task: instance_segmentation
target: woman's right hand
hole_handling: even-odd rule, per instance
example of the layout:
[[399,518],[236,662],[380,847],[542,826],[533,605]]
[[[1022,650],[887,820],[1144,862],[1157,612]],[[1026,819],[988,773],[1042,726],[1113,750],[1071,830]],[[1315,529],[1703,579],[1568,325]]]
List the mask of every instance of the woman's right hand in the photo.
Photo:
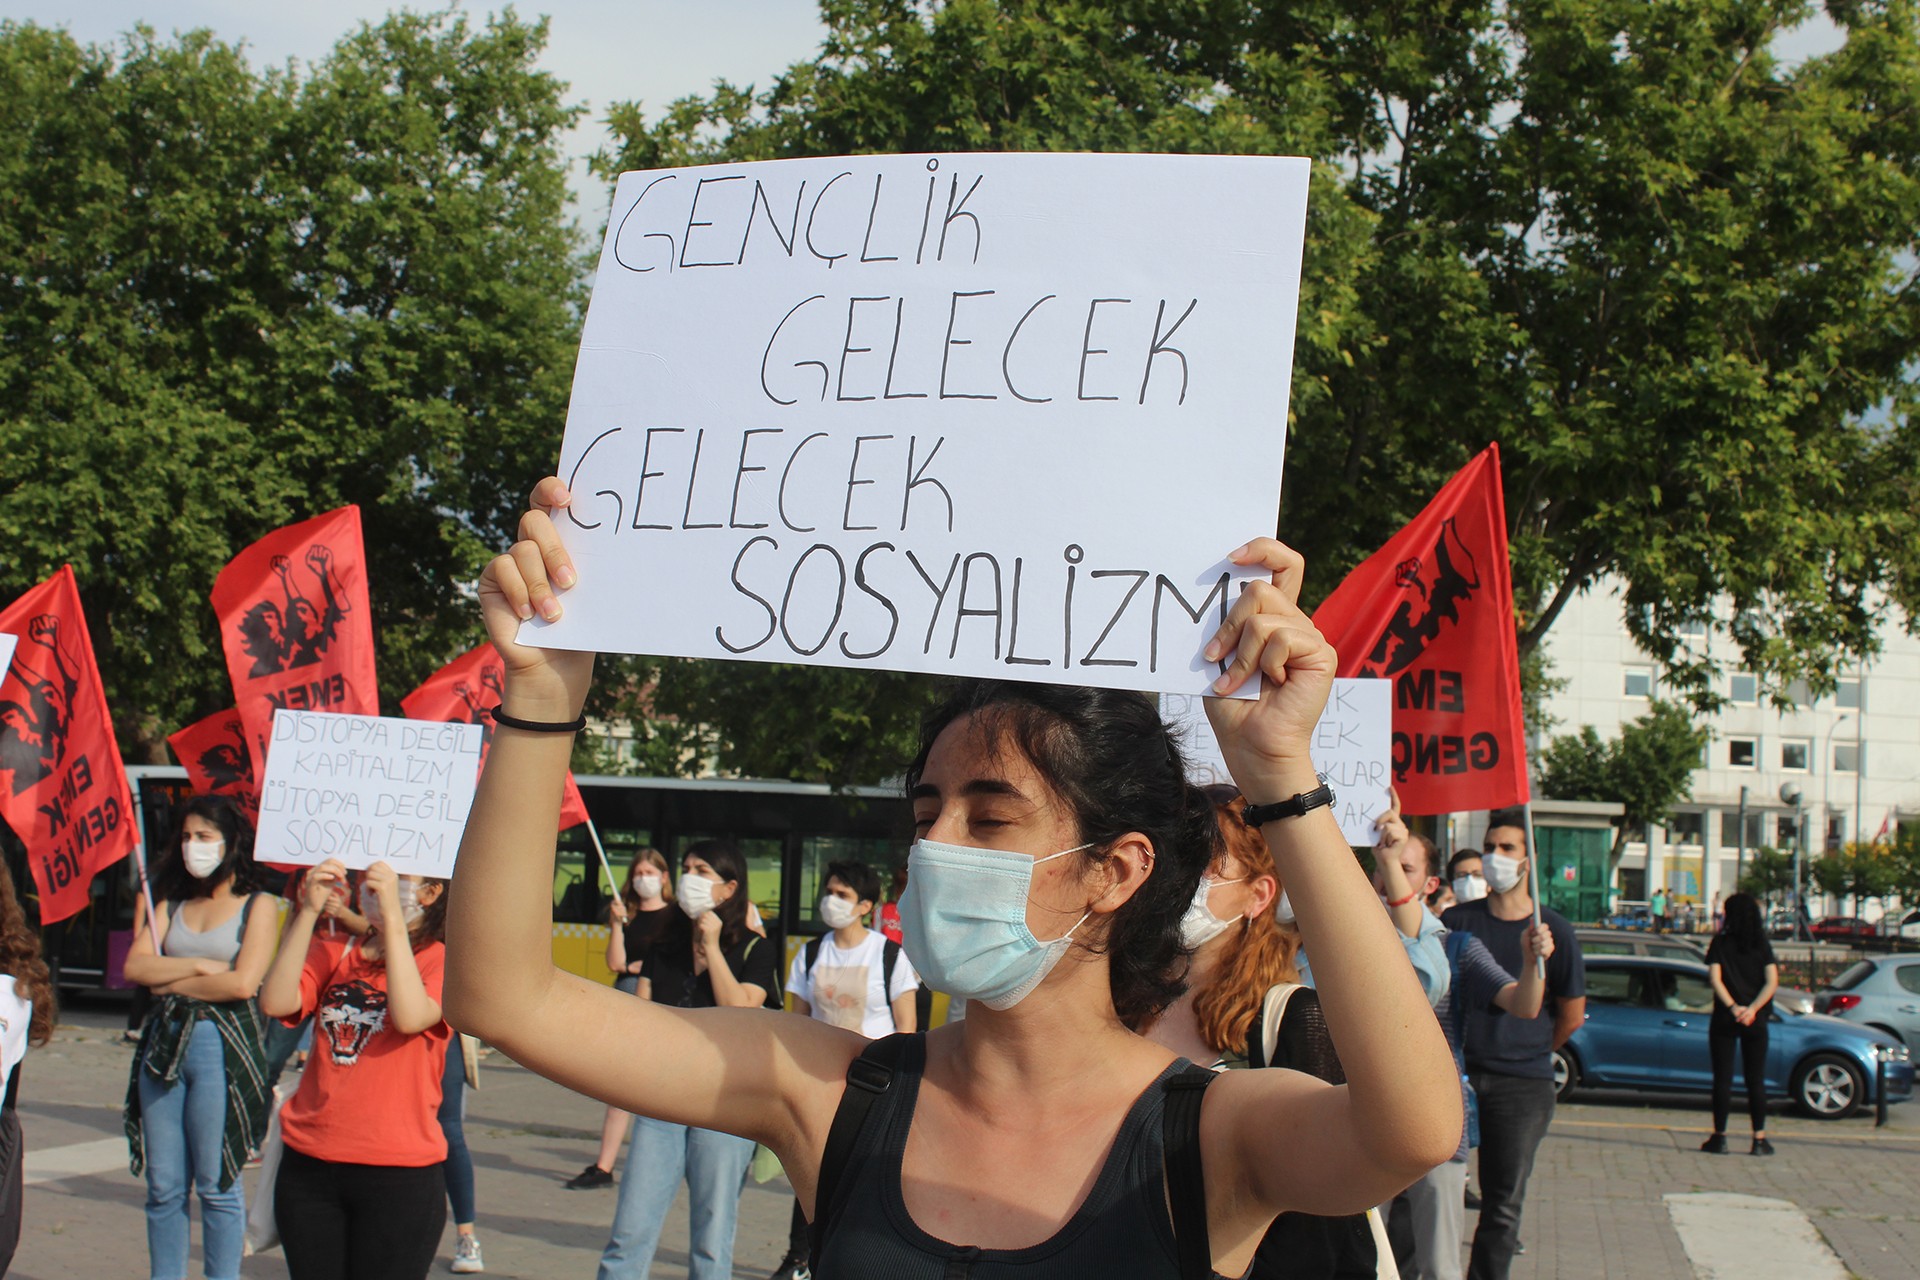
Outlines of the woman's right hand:
[[590,683],[594,655],[586,652],[540,648],[516,642],[521,625],[538,616],[552,622],[563,612],[559,593],[575,585],[577,574],[556,530],[551,513],[569,505],[572,497],[559,477],[549,475],[534,487],[528,511],[521,517],[518,540],[508,553],[493,559],[479,580],[479,593],[488,634],[506,666],[505,706],[509,713],[532,719],[571,720],[581,712]]
[[343,888],[346,883],[346,871],[343,864],[337,859],[327,859],[306,874],[302,886],[302,899],[304,908],[317,915],[324,912],[330,896]]

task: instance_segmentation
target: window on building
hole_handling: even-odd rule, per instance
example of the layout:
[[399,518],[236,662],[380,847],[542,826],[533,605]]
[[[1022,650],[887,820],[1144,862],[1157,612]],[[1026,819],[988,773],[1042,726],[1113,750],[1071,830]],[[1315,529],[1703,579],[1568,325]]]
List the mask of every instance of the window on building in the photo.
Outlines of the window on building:
[[1837,681],[1835,696],[1837,708],[1847,710],[1860,710],[1863,705],[1862,680],[1858,677],[1843,677]]
[[1813,699],[1808,683],[1803,679],[1796,679],[1787,686],[1786,695],[1789,701],[1796,707],[1806,707],[1812,705]]
[[1778,814],[1776,818],[1776,835],[1775,846],[1781,848],[1789,848],[1797,842],[1797,828],[1795,815],[1789,814]]
[[1687,845],[1698,845],[1703,842],[1704,816],[1701,812],[1678,812],[1671,815],[1668,827],[1669,840],[1673,843]]
[[1846,839],[1848,828],[1847,813],[1839,811],[1831,811],[1827,814],[1826,823],[1825,847],[1829,852],[1839,849]]
[[1859,773],[1861,769],[1863,746],[1857,742],[1835,742],[1833,746],[1833,756],[1832,767],[1835,772],[1846,773]]
[[1780,744],[1780,767],[1783,771],[1794,772],[1806,772],[1810,770],[1811,742],[1806,739],[1785,739]]
[[1757,679],[1752,673],[1742,672],[1733,672],[1730,678],[1729,700],[1736,705],[1754,705],[1757,701]]
[[1704,638],[1708,633],[1708,619],[1702,615],[1690,615],[1680,621],[1678,629],[1681,636],[1692,638]]
[[1757,759],[1757,738],[1728,738],[1728,764],[1731,769],[1755,769]]
[[1738,848],[1743,846],[1749,849],[1760,847],[1763,842],[1763,814],[1750,811],[1746,814],[1746,838],[1743,843],[1740,836],[1739,810],[1723,810],[1720,814],[1720,844],[1722,848]]
[[1654,684],[1654,677],[1652,668],[1644,666],[1627,666],[1623,672],[1623,695],[1628,698],[1641,699],[1649,699],[1653,696]]

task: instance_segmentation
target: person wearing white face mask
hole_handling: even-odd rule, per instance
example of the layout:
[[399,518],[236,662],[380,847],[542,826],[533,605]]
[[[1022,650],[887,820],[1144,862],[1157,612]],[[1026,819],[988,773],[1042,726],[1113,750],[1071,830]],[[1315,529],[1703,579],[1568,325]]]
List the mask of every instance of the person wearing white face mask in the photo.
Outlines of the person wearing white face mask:
[[136,899],[135,936],[124,967],[129,980],[151,988],[157,999],[146,1015],[128,1089],[126,1123],[134,1172],[145,1171],[148,1187],[146,1207],[151,1274],[157,1280],[185,1280],[188,1271],[190,1197],[196,1192],[201,1206],[204,1274],[212,1280],[239,1276],[246,1220],[240,1171],[265,1134],[267,1100],[262,1022],[254,998],[272,957],[278,921],[267,894],[258,893],[250,824],[230,799],[199,795],[185,803],[173,838],[160,848],[150,877],[156,918],[148,921],[145,898]]
[[310,870],[260,995],[263,1012],[290,1022],[313,1016],[316,1028],[315,1050],[295,1093],[280,1109],[283,1154],[274,1189],[275,1215],[291,1280],[424,1280],[433,1262],[447,1216],[447,1136],[440,1119],[447,1050],[453,1034],[440,1011],[448,885],[440,879],[398,875],[386,862],[374,862],[364,873],[357,906],[375,925],[366,938],[314,931],[331,897],[346,885],[345,866],[331,858]]
[[[794,956],[786,984],[793,1011],[874,1039],[894,1033],[913,1033],[916,1029],[919,980],[900,945],[866,927],[881,888],[877,874],[865,863],[847,860],[827,864],[818,915],[829,932],[806,943]],[[808,1222],[796,1198],[791,1217],[788,1250],[769,1280],[811,1280],[807,1264]]]
[[507,673],[499,725],[458,860],[448,995],[459,1021],[532,1069],[664,1123],[720,1127],[772,1147],[808,1210],[818,1275],[916,1280],[966,1274],[1033,1280],[1112,1275],[1144,1280],[1243,1274],[1274,1217],[1287,1210],[1339,1215],[1377,1204],[1453,1153],[1463,1115],[1444,1037],[1373,893],[1342,838],[1309,746],[1332,686],[1336,657],[1297,602],[1305,566],[1296,552],[1262,536],[1226,554],[1262,576],[1242,584],[1201,656],[1220,669],[1206,708],[1225,761],[1288,887],[1319,970],[1321,1007],[1348,1071],[1340,1087],[1291,1071],[1209,1072],[1137,1033],[1182,993],[1187,956],[1179,927],[1220,839],[1211,803],[1186,781],[1183,752],[1146,695],[1000,680],[962,682],[927,720],[905,780],[917,831],[900,915],[907,955],[928,985],[969,999],[963,1023],[875,1042],[813,1019],[763,1017],[751,1010],[642,1007],[558,970],[543,939],[562,783],[591,682],[593,655],[521,644],[523,621],[560,615],[579,574],[553,520],[572,500],[558,477],[544,479],[521,523],[522,540],[486,568],[477,593]]
[[[683,1179],[688,1187],[690,1231],[688,1269],[690,1280],[730,1280],[738,1201],[755,1142],[714,1128],[675,1123],[638,1112],[620,1184],[615,1217],[597,1270],[598,1280],[646,1280],[668,1212]],[[653,945],[640,959],[638,994],[653,1004],[679,1010],[724,1010],[735,1014],[782,1007],[774,945],[748,926],[745,865],[736,847],[724,841],[703,839],[686,848],[673,894],[677,909],[668,913]],[[684,1062],[671,1068],[683,1087],[698,1093],[714,1088],[735,1065],[722,1060],[698,1068]]]
[[[1525,1018],[1480,1007],[1468,1007],[1464,1026],[1464,1058],[1479,1117],[1481,1206],[1467,1273],[1471,1280],[1505,1280],[1519,1245],[1519,1222],[1535,1154],[1551,1120],[1556,1102],[1552,1054],[1579,1028],[1585,1017],[1584,968],[1581,950],[1571,924],[1558,913],[1540,906],[1538,921],[1550,931],[1552,956],[1547,962],[1544,1004],[1538,1016]],[[1477,936],[1500,968],[1513,975],[1535,964],[1528,949],[1535,908],[1529,884],[1529,852],[1523,816],[1515,811],[1491,814],[1477,869],[1466,855],[1453,859],[1455,881],[1483,872],[1488,896],[1456,905],[1442,917],[1448,929]]]
[[[609,935],[605,963],[615,976],[614,989],[630,994],[638,994],[643,960],[672,916],[671,879],[666,859],[656,848],[644,847],[634,855],[622,893],[609,906]],[[569,1190],[590,1190],[612,1185],[616,1181],[612,1172],[633,1118],[629,1113],[611,1106],[606,1109],[599,1149],[594,1161],[563,1184]]]

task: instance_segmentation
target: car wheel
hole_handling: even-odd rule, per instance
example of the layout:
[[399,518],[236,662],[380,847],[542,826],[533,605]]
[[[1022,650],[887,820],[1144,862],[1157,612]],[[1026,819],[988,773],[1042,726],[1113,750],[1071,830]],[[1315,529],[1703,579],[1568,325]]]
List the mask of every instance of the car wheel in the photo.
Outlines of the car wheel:
[[1577,1065],[1571,1055],[1564,1047],[1553,1051],[1552,1056],[1553,1075],[1557,1102],[1564,1102],[1568,1098],[1577,1082],[1578,1074]]
[[1792,1097],[1806,1114],[1818,1119],[1837,1120],[1849,1117],[1857,1111],[1865,1098],[1866,1086],[1865,1076],[1856,1064],[1836,1054],[1814,1054],[1797,1067],[1792,1078]]

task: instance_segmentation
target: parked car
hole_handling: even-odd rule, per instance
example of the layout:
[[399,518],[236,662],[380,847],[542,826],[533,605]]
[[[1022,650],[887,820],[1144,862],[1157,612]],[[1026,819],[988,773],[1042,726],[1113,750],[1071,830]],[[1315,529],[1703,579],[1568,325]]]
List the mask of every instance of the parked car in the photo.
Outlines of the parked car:
[[1809,928],[1813,940],[1825,942],[1850,942],[1871,939],[1878,935],[1875,927],[1863,919],[1854,917],[1828,916],[1817,921]]
[[1879,928],[1882,936],[1889,937],[1896,937],[1909,940],[1920,940],[1920,907],[1898,915],[1890,912],[1882,918]]
[[1920,1048],[1920,956],[1882,956],[1860,960],[1842,973],[1815,997],[1817,1011],[1900,1038],[1910,1050]]
[[[1588,927],[1575,929],[1584,955],[1639,955],[1704,963],[1709,939],[1670,934],[1653,935],[1634,931]],[[1780,986],[1774,999],[1778,1005],[1794,1013],[1806,1014],[1815,1012],[1815,994],[1799,988]]]
[[[1556,1086],[1563,1100],[1575,1087],[1636,1089],[1653,1092],[1710,1092],[1712,1080],[1708,1034],[1714,1000],[1703,963],[1638,956],[1595,956],[1586,958],[1587,1020],[1554,1055]],[[1903,1101],[1913,1093],[1914,1065],[1907,1045],[1885,1032],[1818,1014],[1796,1014],[1774,1007],[1766,1071],[1769,1096],[1789,1099],[1815,1119],[1843,1119],[1874,1100],[1879,1068],[1884,1064],[1888,1101]]]

